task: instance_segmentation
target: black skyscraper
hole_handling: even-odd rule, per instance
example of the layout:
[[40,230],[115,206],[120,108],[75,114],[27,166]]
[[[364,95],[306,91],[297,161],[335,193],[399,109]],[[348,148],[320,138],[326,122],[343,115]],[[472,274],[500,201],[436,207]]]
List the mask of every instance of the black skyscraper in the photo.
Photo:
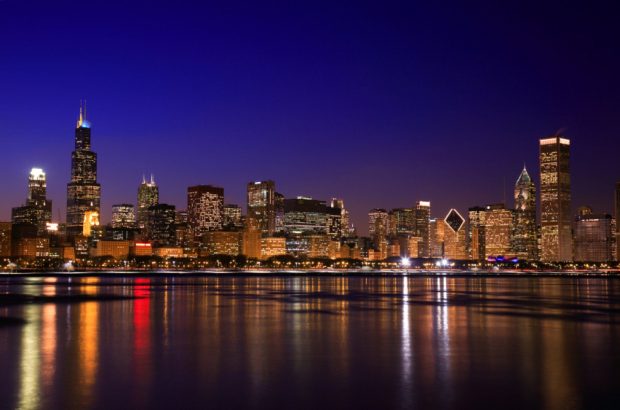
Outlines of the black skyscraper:
[[84,220],[84,215],[86,211],[93,211],[99,213],[100,207],[101,188],[99,183],[97,183],[97,154],[91,151],[91,127],[90,122],[86,120],[86,111],[84,103],[80,108],[80,114],[75,133],[75,149],[72,153],[71,174],[71,181],[67,186],[67,234],[70,238],[80,234],[82,232]]

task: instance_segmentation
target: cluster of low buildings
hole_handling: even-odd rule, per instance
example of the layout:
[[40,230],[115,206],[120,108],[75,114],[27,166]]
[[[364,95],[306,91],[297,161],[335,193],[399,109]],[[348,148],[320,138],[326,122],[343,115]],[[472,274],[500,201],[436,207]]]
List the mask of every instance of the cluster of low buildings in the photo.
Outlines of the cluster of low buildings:
[[[239,205],[226,203],[223,188],[211,185],[190,186],[187,190],[187,206],[184,210],[159,201],[159,188],[154,177],[143,178],[138,188],[136,205],[127,203],[113,205],[111,222],[106,225],[99,223],[101,188],[97,180],[97,155],[91,149],[91,125],[82,106],[75,132],[75,149],[72,154],[71,180],[67,185],[67,205],[66,224],[53,222],[51,201],[47,199],[45,171],[33,167],[28,179],[28,196],[23,206],[12,208],[11,222],[0,222],[0,257],[25,259],[40,258],[58,258],[64,260],[108,258],[126,260],[132,257],[157,256],[164,258],[195,258],[213,255],[239,255],[258,260],[265,260],[285,255],[297,258],[351,259],[380,261],[392,258],[409,258],[474,261],[612,262],[618,258],[618,228],[612,215],[594,212],[588,207],[581,207],[576,214],[572,214],[569,165],[570,141],[560,135],[540,139],[540,181],[538,188],[524,167],[515,184],[512,204],[493,204],[471,207],[465,213],[453,208],[442,218],[432,217],[431,201],[418,201],[410,208],[372,209],[368,214],[368,236],[358,236],[349,219],[349,214],[342,199],[336,198],[326,201],[305,197],[288,198],[277,191],[275,182],[270,180],[247,183],[246,213]],[[616,217],[620,212],[620,182],[616,187]]]

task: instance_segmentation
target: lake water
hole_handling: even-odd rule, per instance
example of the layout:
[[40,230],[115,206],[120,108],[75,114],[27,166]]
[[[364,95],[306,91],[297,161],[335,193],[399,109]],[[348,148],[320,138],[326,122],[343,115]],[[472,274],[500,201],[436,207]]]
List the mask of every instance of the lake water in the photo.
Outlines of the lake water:
[[603,278],[525,277],[313,276],[107,277],[0,278],[0,409],[139,408],[184,409],[197,408],[292,408],[297,409],[390,408],[530,408],[537,409],[620,408],[620,280]]

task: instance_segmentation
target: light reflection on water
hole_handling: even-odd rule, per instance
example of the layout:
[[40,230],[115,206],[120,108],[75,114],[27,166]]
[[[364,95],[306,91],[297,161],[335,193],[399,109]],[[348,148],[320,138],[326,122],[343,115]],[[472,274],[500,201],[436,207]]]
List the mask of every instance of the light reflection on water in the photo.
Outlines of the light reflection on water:
[[[0,407],[29,409],[48,408],[202,408],[207,407],[386,408],[524,408],[613,408],[620,396],[620,281],[608,279],[536,278],[373,277],[270,277],[38,278],[0,279],[0,318],[25,318],[27,324],[0,325]],[[8,294],[30,295],[37,298],[8,303],[1,297]]]

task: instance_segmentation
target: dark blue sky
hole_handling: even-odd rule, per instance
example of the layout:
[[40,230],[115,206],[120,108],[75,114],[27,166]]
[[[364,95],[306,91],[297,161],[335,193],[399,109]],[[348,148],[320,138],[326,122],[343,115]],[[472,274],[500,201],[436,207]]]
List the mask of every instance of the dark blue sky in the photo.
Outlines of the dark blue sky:
[[186,208],[186,186],[203,183],[224,186],[227,202],[245,204],[245,183],[257,179],[275,179],[278,190],[287,196],[306,195],[321,199],[343,197],[357,225],[365,225],[367,209],[411,206],[417,200],[432,200],[434,216],[443,216],[450,206],[465,212],[467,207],[502,201],[504,179],[509,193],[524,161],[537,181],[537,139],[563,128],[572,142],[573,205],[591,204],[596,210],[611,212],[614,182],[620,178],[618,155],[620,151],[620,12],[605,3],[458,2],[364,2],[304,1],[260,2],[54,1],[0,0],[0,141],[2,145],[0,219],[10,218],[10,208],[25,200],[27,174],[32,166],[42,166],[47,171],[50,196],[63,215],[75,124],[80,98],[86,98],[93,129],[93,148],[99,155],[99,179],[103,186],[102,210],[107,221],[112,203],[134,201],[142,173],[155,173],[163,201]]

